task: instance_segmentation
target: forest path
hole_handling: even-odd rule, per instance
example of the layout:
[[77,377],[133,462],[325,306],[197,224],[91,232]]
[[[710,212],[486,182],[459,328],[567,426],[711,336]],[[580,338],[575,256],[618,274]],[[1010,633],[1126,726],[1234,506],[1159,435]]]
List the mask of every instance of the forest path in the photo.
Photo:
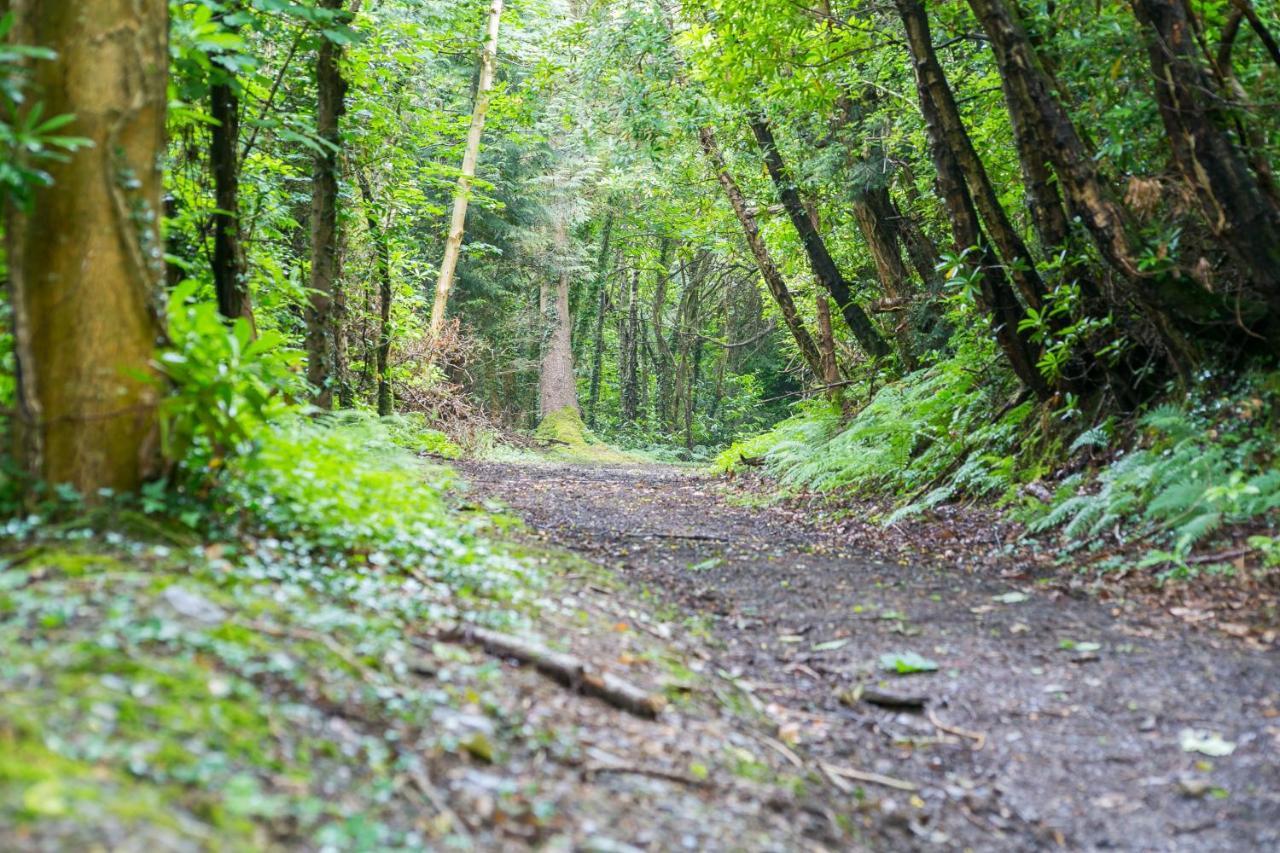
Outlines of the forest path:
[[[662,466],[604,467],[467,463],[460,466],[476,495],[505,502],[538,535],[612,570],[635,594],[635,608],[676,605],[710,634],[701,644],[720,674],[747,688],[799,754],[831,766],[874,772],[919,785],[917,793],[864,785],[871,810],[846,781],[829,779],[831,807],[863,827],[868,845],[881,849],[1001,849],[1255,850],[1280,848],[1280,657],[1162,619],[1119,618],[1098,602],[1001,577],[998,571],[893,563],[849,549],[831,533],[806,526],[788,509],[740,506],[722,484],[684,469]],[[925,712],[882,708],[846,695],[861,681],[869,687],[929,697]],[[938,663],[938,671],[897,677],[877,670],[881,655],[913,652]]]

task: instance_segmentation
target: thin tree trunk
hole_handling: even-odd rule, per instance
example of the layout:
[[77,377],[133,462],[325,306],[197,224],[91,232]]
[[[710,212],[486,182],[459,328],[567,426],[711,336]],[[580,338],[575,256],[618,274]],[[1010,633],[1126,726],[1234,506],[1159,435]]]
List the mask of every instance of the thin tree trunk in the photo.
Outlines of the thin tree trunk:
[[589,426],[595,427],[597,422],[596,418],[601,388],[604,353],[604,332],[609,303],[609,298],[607,285],[602,284],[598,294],[593,339],[593,351],[587,421]]
[[1024,312],[1004,275],[1004,269],[982,229],[975,204],[966,186],[965,173],[951,144],[956,138],[949,132],[937,99],[944,96],[954,102],[935,54],[926,13],[919,0],[894,0],[904,25],[915,70],[922,112],[925,120],[940,191],[947,208],[957,247],[976,247],[980,290],[980,306],[990,314],[995,336],[1015,375],[1041,399],[1049,399],[1051,391],[1037,368],[1031,344],[1017,329]]
[[475,177],[486,118],[495,81],[501,19],[505,0],[492,0],[486,23],[486,40],[480,59],[480,71],[473,112],[460,175],[454,200],[450,226],[436,286],[429,329],[430,338],[435,341],[444,327],[448,301],[453,285],[463,242],[471,189]]
[[76,115],[68,133],[95,143],[61,160],[42,163],[52,182],[36,189],[30,210],[5,209],[5,232],[16,363],[15,460],[32,476],[53,484],[71,484],[90,501],[100,500],[100,490],[132,491],[160,470],[156,389],[148,367],[163,333],[158,299],[165,274],[160,229],[168,54],[168,6],[164,0],[13,0],[13,41],[55,50],[58,59],[35,63],[29,73],[47,116]]
[[639,322],[638,311],[640,270],[636,268],[631,274],[629,288],[624,282],[623,289],[625,296],[624,312],[620,321],[620,369],[619,373],[621,421],[624,426],[636,423],[639,411]]
[[[886,185],[859,188],[852,201],[853,213],[876,266],[878,278],[887,297],[904,318],[911,299],[911,276],[902,256],[902,249],[894,222],[895,210]],[[899,320],[896,313],[890,313],[890,321],[894,326],[900,356],[907,371],[913,371],[919,366],[915,356],[910,323],[904,319]]]
[[850,287],[831,256],[821,235],[812,220],[781,154],[768,121],[763,116],[755,115],[750,124],[775,188],[801,241],[815,276],[823,287],[831,294],[851,331],[865,352],[873,358],[886,356],[891,351],[863,308],[855,302]]
[[820,377],[822,383],[828,387],[830,396],[838,396],[839,392],[838,385],[840,378],[829,300],[830,296],[825,290],[819,290],[815,295],[818,336],[818,342],[822,358],[822,370]]
[[[325,144],[315,157],[310,217],[311,249],[310,297],[306,315],[306,347],[308,355],[308,380],[314,389],[314,404],[323,409],[332,409],[336,343],[334,333],[334,299],[338,275],[338,216],[340,120],[345,110],[346,84],[341,75],[341,46],[329,38],[322,38],[316,61],[316,75],[318,96],[317,117],[317,135]],[[320,8],[341,12],[344,0],[320,0]]]
[[[659,426],[665,428],[674,426],[673,392],[675,387],[675,360],[670,346],[664,336],[666,303],[673,241],[664,235],[660,242],[658,269],[655,275],[650,315],[654,330],[654,367],[657,385],[656,415]],[[683,273],[685,266],[682,261],[680,267]]]
[[371,185],[364,171],[357,169],[356,174],[366,209],[367,227],[376,246],[376,259],[379,288],[379,320],[376,355],[377,395],[377,409],[380,416],[387,416],[393,413],[394,407],[389,378],[389,358],[391,343],[391,311],[393,295],[390,246],[388,238],[376,215]]
[[761,235],[758,223],[739,186],[729,171],[712,129],[704,126],[699,132],[701,145],[743,229],[746,240],[761,273],[805,362],[816,377],[823,375],[822,360],[818,347],[804,325],[785,281]]
[[215,290],[220,313],[229,320],[244,318],[253,329],[254,320],[246,273],[239,205],[240,168],[239,147],[239,119],[240,103],[234,87],[230,70],[218,69],[219,80],[210,86],[210,114],[214,122],[211,128],[210,164],[214,182],[216,212],[213,224],[214,243],[212,268]]

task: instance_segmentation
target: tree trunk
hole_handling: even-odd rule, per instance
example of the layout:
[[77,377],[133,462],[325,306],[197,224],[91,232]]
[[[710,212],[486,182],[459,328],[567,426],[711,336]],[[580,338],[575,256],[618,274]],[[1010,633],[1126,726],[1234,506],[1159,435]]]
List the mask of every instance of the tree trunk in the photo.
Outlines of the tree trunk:
[[1012,225],[965,127],[955,98],[936,55],[931,39],[926,11],[918,0],[894,0],[907,26],[908,41],[917,69],[917,79],[923,95],[926,88],[934,115],[937,134],[951,152],[951,156],[968,186],[968,194],[987,227],[992,241],[1005,263],[1009,277],[1028,306],[1038,310],[1043,306],[1045,287],[1036,269],[1035,260]]
[[[543,320],[547,327],[543,334],[545,342],[540,367],[540,413],[543,418],[566,409],[579,410],[572,346],[572,319],[569,308],[570,275],[562,270],[553,286],[548,280],[542,284]],[[557,227],[557,242],[564,244],[568,239],[565,226],[560,223]]]
[[[318,96],[317,117],[317,135],[325,145],[315,157],[310,222],[311,251],[310,294],[306,317],[306,347],[308,355],[308,380],[315,390],[314,404],[323,409],[332,409],[336,343],[334,333],[334,299],[338,273],[338,165],[340,144],[340,120],[345,110],[346,84],[341,75],[341,46],[327,37],[321,39],[316,62],[316,76]],[[342,10],[343,0],[320,0],[320,8],[336,11]]]
[[[657,385],[656,415],[659,426],[665,428],[674,426],[673,397],[675,386],[675,358],[663,331],[667,325],[665,316],[673,241],[668,237],[662,237],[660,243],[658,268],[655,275],[650,315],[654,330],[654,363]],[[683,273],[685,267],[682,260],[680,267]]]
[[849,286],[829,252],[823,239],[810,216],[778,148],[770,125],[761,115],[751,118],[751,127],[780,200],[800,238],[815,276],[823,287],[831,294],[851,331],[865,352],[874,359],[889,354],[889,348],[862,307],[855,302]]
[[597,422],[596,417],[601,388],[605,344],[604,337],[605,324],[609,305],[608,285],[603,282],[598,294],[593,336],[592,365],[588,409],[588,425],[594,428]]
[[906,310],[909,306],[912,288],[910,272],[903,260],[902,249],[895,223],[896,210],[885,185],[860,187],[853,197],[852,209],[877,269],[877,274],[885,295],[901,309],[902,319],[891,313],[890,321],[894,326],[900,356],[906,371],[915,371],[918,365],[914,350],[911,325],[906,319]]
[[233,72],[228,69],[216,68],[215,79],[210,88],[210,114],[214,122],[211,128],[210,163],[214,184],[216,213],[214,214],[212,271],[219,310],[228,321],[243,318],[253,327],[254,320],[246,273],[246,262],[243,248],[239,204],[240,167],[239,148],[239,119],[240,103],[233,84]]
[[480,71],[473,112],[460,175],[454,200],[450,226],[436,286],[429,329],[430,339],[436,339],[444,327],[448,301],[452,289],[463,242],[471,189],[475,176],[485,123],[495,79],[501,19],[505,0],[492,0],[486,27],[486,40],[480,59]]
[[804,325],[785,281],[763,240],[758,223],[739,186],[729,171],[712,129],[704,126],[699,132],[701,145],[743,229],[746,240],[760,271],[805,362],[816,377],[823,375],[822,360],[818,347]]
[[990,314],[995,336],[1015,375],[1041,399],[1049,399],[1051,391],[1037,368],[1031,344],[1018,330],[1023,311],[982,228],[974,201],[969,193],[958,155],[951,147],[956,135],[948,133],[938,98],[949,99],[954,112],[954,102],[935,54],[926,13],[919,0],[894,0],[904,25],[915,71],[921,109],[924,116],[940,190],[950,218],[956,244],[958,248],[978,247],[979,305]]
[[99,490],[131,491],[159,472],[157,394],[148,366],[163,334],[158,298],[165,275],[160,229],[168,54],[167,39],[168,9],[165,0],[14,0],[13,41],[56,50],[57,60],[34,63],[30,74],[47,116],[76,115],[68,133],[93,140],[94,145],[58,161],[43,162],[53,184],[36,189],[30,210],[6,209],[5,231],[16,362],[15,459],[30,475],[52,484],[70,483],[90,501],[99,500]]
[[1174,162],[1198,196],[1206,223],[1252,280],[1260,295],[1266,300],[1272,320],[1280,322],[1280,208],[1265,195],[1245,156],[1225,131],[1230,118],[1214,93],[1214,87],[1197,58],[1192,26],[1181,3],[1170,0],[1135,0],[1134,8],[1146,38],[1160,114],[1170,142]]
[[391,309],[393,296],[390,246],[388,238],[376,215],[371,185],[364,171],[357,169],[356,174],[366,209],[366,220],[370,235],[376,247],[376,260],[379,288],[379,320],[376,355],[377,395],[377,410],[379,415],[384,417],[393,413],[393,401],[389,378],[389,356],[391,344]]
[[640,270],[635,268],[632,273],[629,286],[623,285],[625,297],[624,311],[620,320],[619,350],[620,366],[619,373],[621,422],[624,426],[636,423],[639,412],[639,320],[638,311]]

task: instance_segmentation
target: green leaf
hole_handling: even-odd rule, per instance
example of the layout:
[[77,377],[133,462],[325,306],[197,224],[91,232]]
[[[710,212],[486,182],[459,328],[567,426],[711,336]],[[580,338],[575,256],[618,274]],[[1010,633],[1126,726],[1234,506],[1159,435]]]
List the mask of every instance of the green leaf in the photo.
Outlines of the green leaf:
[[879,660],[880,669],[900,675],[931,672],[937,671],[939,667],[937,663],[914,652],[896,652],[883,654]]

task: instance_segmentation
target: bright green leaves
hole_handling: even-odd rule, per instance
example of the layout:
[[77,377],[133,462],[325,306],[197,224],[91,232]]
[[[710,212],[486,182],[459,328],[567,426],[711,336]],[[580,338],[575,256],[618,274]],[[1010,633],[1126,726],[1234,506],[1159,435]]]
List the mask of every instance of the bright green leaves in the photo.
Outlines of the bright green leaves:
[[238,319],[229,330],[211,302],[193,300],[198,284],[187,281],[171,294],[168,314],[170,346],[158,354],[156,367],[167,381],[169,392],[161,405],[163,442],[166,457],[196,477],[218,467],[227,455],[246,450],[264,424],[294,407],[292,400],[304,396],[303,382],[297,373],[302,354],[285,346],[284,336],[270,330],[255,339],[247,320]]

